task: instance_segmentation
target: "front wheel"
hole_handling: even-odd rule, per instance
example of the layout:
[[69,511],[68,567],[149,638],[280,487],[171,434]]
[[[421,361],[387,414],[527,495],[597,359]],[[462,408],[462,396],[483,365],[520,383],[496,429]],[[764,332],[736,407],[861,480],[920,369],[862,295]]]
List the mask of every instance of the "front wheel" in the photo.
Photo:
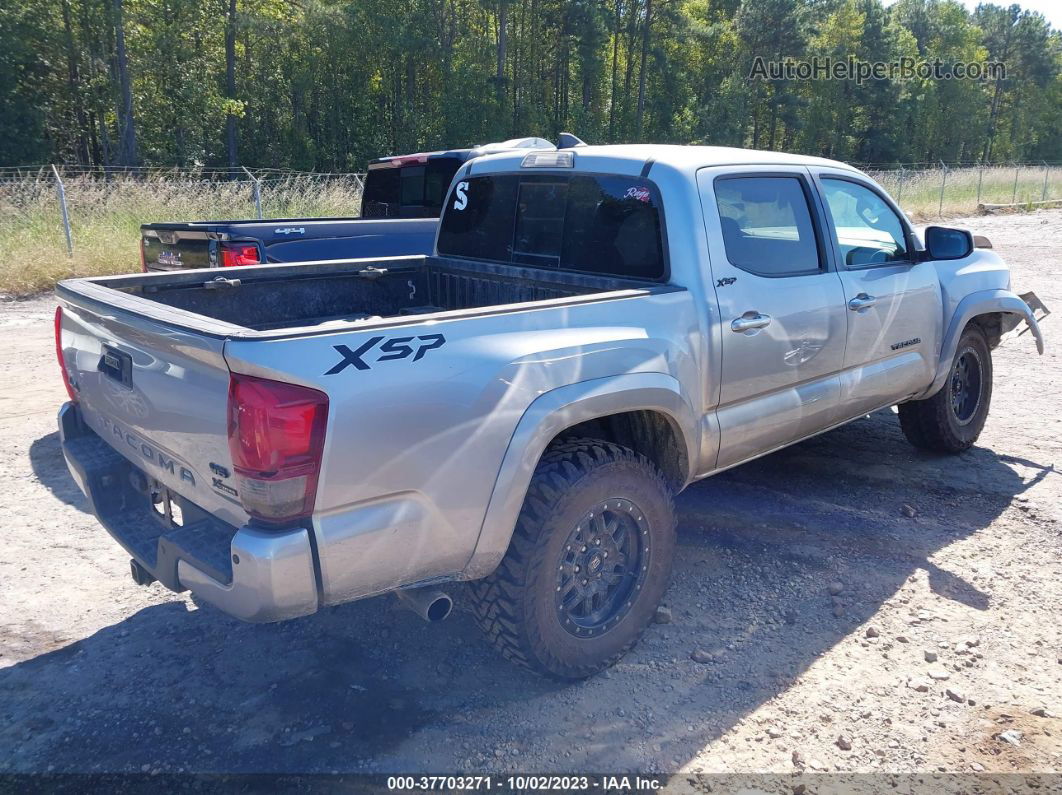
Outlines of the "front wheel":
[[957,347],[947,382],[935,395],[924,400],[909,401],[898,406],[901,428],[909,441],[917,447],[938,452],[955,453],[968,449],[978,438],[987,419],[992,393],[992,361],[989,347],[983,331],[974,324],[965,329]]
[[627,448],[601,440],[577,438],[553,445],[541,459],[528,491],[507,554],[493,575],[472,584],[477,622],[506,658],[537,673],[560,679],[581,679],[612,665],[635,644],[649,622],[668,584],[675,543],[675,521],[670,489],[661,473],[649,460]]

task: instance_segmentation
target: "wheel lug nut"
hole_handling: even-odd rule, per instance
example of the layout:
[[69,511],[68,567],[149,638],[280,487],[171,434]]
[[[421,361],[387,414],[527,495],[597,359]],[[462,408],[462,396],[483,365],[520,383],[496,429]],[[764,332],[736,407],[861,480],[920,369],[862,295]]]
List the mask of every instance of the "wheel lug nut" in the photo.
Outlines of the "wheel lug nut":
[[582,583],[584,586],[588,584],[588,580],[587,579],[583,579]]
[[581,568],[579,565],[575,565],[574,569],[576,573],[580,572]]

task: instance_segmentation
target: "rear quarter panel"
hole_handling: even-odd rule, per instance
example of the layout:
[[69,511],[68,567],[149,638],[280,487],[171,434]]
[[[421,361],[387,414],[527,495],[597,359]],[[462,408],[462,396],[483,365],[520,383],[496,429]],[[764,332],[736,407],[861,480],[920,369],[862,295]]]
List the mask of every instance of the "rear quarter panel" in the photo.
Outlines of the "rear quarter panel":
[[[430,323],[275,340],[230,340],[224,354],[233,371],[298,382],[326,391],[330,399],[327,437],[314,520],[326,601],[335,603],[415,582],[454,576],[462,571],[472,556],[503,458],[518,422],[536,398],[565,385],[630,373],[666,373],[684,384],[697,384],[697,363],[693,352],[699,329],[689,292],[677,289],[666,292],[559,306],[522,309]],[[445,342],[415,358],[423,337],[441,334]],[[351,351],[363,365],[347,364]],[[347,357],[336,349],[346,345]],[[412,351],[399,358],[404,346]]]

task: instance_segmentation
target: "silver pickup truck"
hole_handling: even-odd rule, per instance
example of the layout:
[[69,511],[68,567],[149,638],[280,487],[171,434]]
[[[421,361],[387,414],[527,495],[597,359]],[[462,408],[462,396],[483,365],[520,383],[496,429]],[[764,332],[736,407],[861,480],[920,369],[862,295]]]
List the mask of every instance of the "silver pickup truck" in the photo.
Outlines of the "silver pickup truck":
[[134,580],[186,591],[245,621],[272,621],[310,614],[324,606],[394,591],[431,621],[451,610],[440,584],[468,580],[475,617],[506,658],[562,680],[586,677],[614,662],[638,640],[667,586],[676,539],[672,496],[692,482],[894,404],[906,436],[920,448],[956,454],[974,444],[987,418],[992,388],[992,352],[1004,334],[1025,322],[1042,354],[1034,296],[1018,297],[1001,259],[967,231],[931,226],[920,240],[893,201],[867,176],[841,162],[727,148],[638,145],[499,154],[470,161],[453,178],[432,256],[246,267],[229,279],[207,270],[70,280],[59,284],[55,343],[69,397],[59,416],[64,456],[100,521],[131,555]]

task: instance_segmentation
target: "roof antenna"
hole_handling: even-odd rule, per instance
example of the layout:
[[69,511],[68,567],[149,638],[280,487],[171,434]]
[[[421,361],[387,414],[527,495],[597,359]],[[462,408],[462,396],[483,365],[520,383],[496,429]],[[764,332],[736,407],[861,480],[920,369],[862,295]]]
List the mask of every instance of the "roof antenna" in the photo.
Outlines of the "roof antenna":
[[556,149],[565,149],[586,146],[588,145],[586,143],[575,135],[567,132],[560,132]]

